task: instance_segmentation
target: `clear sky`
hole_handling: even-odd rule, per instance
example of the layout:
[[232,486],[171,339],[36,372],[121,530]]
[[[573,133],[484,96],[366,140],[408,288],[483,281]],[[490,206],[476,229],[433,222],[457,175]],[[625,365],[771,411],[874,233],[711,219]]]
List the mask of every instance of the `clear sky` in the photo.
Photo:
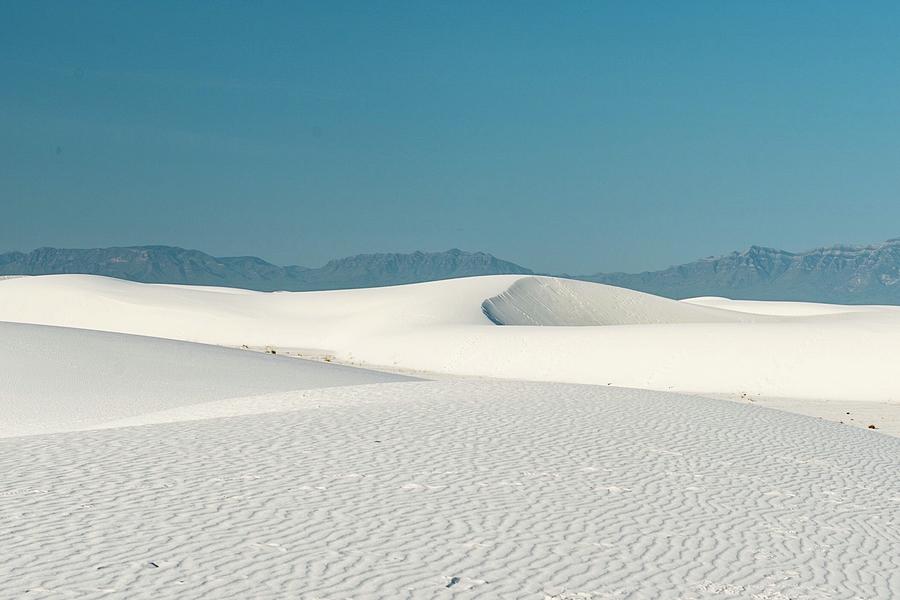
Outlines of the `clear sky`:
[[320,265],[330,258],[363,252],[462,249],[487,251],[538,270],[571,273],[652,269],[758,244],[797,250],[837,242],[874,242],[900,235],[900,5],[892,2],[361,2],[43,2],[22,0],[0,4],[0,250],[162,243],[197,248],[219,255],[253,254],[281,264]]

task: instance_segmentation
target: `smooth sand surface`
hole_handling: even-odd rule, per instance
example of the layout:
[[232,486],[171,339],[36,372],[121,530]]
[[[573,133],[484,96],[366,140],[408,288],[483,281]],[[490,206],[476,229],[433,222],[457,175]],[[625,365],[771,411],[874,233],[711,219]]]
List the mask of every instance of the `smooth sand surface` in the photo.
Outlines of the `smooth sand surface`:
[[405,380],[402,376],[220,347],[139,336],[47,326],[0,322],[0,437],[94,428],[105,422],[217,400],[282,391]]

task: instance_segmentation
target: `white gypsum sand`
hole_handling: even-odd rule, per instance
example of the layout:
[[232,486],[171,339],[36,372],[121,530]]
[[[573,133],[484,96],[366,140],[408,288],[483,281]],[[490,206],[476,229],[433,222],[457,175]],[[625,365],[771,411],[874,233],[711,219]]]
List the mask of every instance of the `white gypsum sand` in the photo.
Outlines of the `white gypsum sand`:
[[[370,290],[292,294],[137,284],[95,277],[61,276],[0,281],[0,318],[23,323],[0,323],[0,436],[0,462],[0,598],[367,598],[712,599],[887,599],[900,595],[900,439],[760,407],[757,395],[752,406],[662,392],[553,382],[570,380],[600,383],[605,377],[666,387],[688,384],[733,398],[745,382],[796,395],[778,400],[832,412],[842,405],[898,407],[888,399],[896,385],[878,372],[888,367],[899,311],[889,307],[825,307],[787,303],[744,304],[714,298],[677,302],[604,286],[547,278],[503,276]],[[343,360],[449,374],[451,379],[433,382],[195,343],[311,350]],[[466,374],[551,381],[543,383],[458,378]],[[808,396],[836,387],[830,400],[808,400]]]
[[400,376],[213,346],[154,338],[78,329],[0,322],[0,437],[92,428],[106,422],[216,400],[281,391],[403,380]]
[[[0,440],[0,515],[5,537],[0,549],[0,596],[12,598],[375,598],[704,599],[888,599],[900,596],[900,484],[897,475],[900,440],[787,413],[707,399],[655,392],[548,383],[443,381],[381,384],[305,391],[292,407],[287,394],[278,394],[274,413]],[[253,410],[265,412],[262,396]]]
[[270,347],[328,357],[347,363],[458,375],[598,384],[661,390],[760,397],[893,403],[900,401],[900,381],[894,375],[895,356],[900,356],[900,310],[896,307],[832,307],[814,310],[794,303],[765,303],[752,315],[745,304],[720,301],[678,302],[609,286],[551,278],[516,276],[480,277],[385,288],[297,293],[263,293],[232,289],[142,284],[92,276],[67,275],[20,278],[0,282],[0,320],[79,327],[234,346]]

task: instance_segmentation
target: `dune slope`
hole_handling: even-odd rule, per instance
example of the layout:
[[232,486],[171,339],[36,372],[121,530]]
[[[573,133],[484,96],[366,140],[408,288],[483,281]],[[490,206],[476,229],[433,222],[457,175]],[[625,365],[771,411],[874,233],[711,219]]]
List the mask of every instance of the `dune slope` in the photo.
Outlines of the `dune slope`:
[[[893,376],[895,357],[900,355],[900,311],[885,306],[822,311],[768,304],[755,313],[742,306],[728,311],[729,302],[708,306],[673,301],[601,285],[522,276],[479,277],[387,288],[297,293],[266,293],[198,287],[149,285],[95,277],[70,275],[23,278],[0,281],[0,319],[114,331],[233,346],[272,347],[306,356],[329,355],[347,363],[460,375],[623,386],[668,391],[845,401],[900,402],[900,380]],[[496,320],[513,324],[498,327],[485,311]]]
[[596,326],[704,322],[745,322],[764,321],[767,317],[681,302],[626,289],[601,284],[547,277],[528,277],[516,280],[511,286],[500,294],[484,301],[482,307],[487,317],[497,325],[546,326]]
[[785,317],[798,317],[853,313],[893,313],[900,312],[900,306],[876,305],[846,305],[789,301],[761,301],[735,300],[719,297],[700,297],[687,299],[680,302],[697,306],[702,306],[758,315],[767,315]]
[[206,345],[130,335],[36,325],[0,322],[0,433],[0,437],[96,427],[102,423],[209,401],[283,391],[404,380],[402,376]]

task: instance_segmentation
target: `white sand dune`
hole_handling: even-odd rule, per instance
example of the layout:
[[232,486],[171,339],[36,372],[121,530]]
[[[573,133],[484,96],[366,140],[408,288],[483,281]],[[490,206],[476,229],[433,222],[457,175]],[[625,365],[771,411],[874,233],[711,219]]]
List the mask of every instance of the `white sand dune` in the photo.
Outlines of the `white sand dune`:
[[482,307],[487,317],[496,324],[511,326],[596,326],[695,323],[722,323],[767,321],[765,316],[681,302],[613,286],[548,277],[525,277],[517,280],[500,294],[484,301]]
[[[900,380],[894,376],[895,357],[900,356],[900,312],[893,307],[846,307],[826,310],[789,303],[760,303],[756,314],[748,314],[748,303],[717,302],[701,307],[696,302],[676,302],[606,286],[548,278],[513,276],[478,277],[388,288],[296,293],[262,293],[229,289],[141,284],[92,276],[66,275],[0,280],[0,320],[79,327],[234,346],[271,347],[313,356],[330,355],[347,363],[461,375],[594,384],[712,394],[894,403],[900,401]],[[516,324],[498,327],[485,313],[497,320]],[[561,326],[588,322],[590,326]],[[545,326],[521,326],[526,322]]]
[[0,322],[0,437],[91,428],[106,422],[217,400],[282,391],[404,380],[402,376],[205,345],[130,335],[35,325]]
[[846,305],[788,301],[759,301],[737,300],[719,297],[698,297],[680,301],[693,305],[759,315],[784,316],[812,316],[834,314],[859,313],[875,313],[896,312],[900,311],[900,306],[876,305]]
[[[817,397],[832,412],[840,399],[864,406],[897,406],[892,366],[900,346],[900,311],[887,307],[835,307],[736,303],[719,299],[676,302],[609,287],[549,278],[498,276],[369,290],[270,294],[229,289],[138,284],[90,276],[51,276],[0,280],[0,320],[0,358],[0,598],[295,598],[306,599],[484,598],[702,600],[721,598],[886,600],[900,596],[900,439],[808,417],[713,399],[604,385],[704,390],[726,394],[759,388],[789,399]],[[354,362],[441,373],[549,381],[451,380],[427,381],[204,344],[266,346]]]
[[653,392],[558,384],[447,381],[357,386],[305,392],[292,408],[280,394],[279,413],[0,440],[0,515],[4,541],[0,548],[0,596],[7,598],[328,598],[719,599],[887,599],[900,597],[900,482],[897,477],[900,440],[804,417],[720,401]]

